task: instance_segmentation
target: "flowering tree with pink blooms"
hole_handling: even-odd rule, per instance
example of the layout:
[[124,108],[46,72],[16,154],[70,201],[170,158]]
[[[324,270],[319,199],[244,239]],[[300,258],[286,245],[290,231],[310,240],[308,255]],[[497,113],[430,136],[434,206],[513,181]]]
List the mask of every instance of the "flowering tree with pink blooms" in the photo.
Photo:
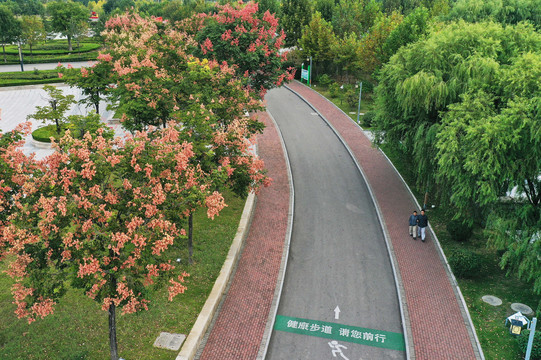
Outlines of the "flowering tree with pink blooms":
[[99,63],[108,63],[116,80],[114,89],[111,90],[112,100],[119,112],[125,114],[123,125],[130,131],[141,130],[150,125],[163,127],[170,120],[178,120],[178,111],[188,108],[193,104],[205,106],[217,116],[217,120],[226,123],[248,111],[261,110],[261,105],[256,97],[245,89],[243,80],[237,77],[234,68],[226,63],[219,64],[215,61],[201,60],[188,54],[188,49],[196,45],[193,38],[184,32],[177,29],[154,18],[144,18],[136,14],[127,13],[112,18],[107,22],[104,34],[109,48],[99,57]]
[[[118,360],[116,336],[116,308],[121,309],[124,314],[146,309],[145,288],[154,283],[158,277],[175,275],[169,279],[169,299],[183,292],[185,273],[174,272],[172,245],[187,234],[180,226],[178,219],[190,214],[192,201],[206,205],[208,217],[215,217],[225,205],[224,198],[212,188],[213,176],[221,176],[216,169],[213,174],[206,174],[195,160],[192,143],[183,140],[178,126],[172,125],[165,129],[139,133],[125,140],[104,138],[100,133],[94,136],[87,133],[83,139],[75,139],[68,132],[58,145],[58,151],[46,158],[32,174],[20,174],[21,189],[12,196],[12,211],[5,224],[0,242],[0,253],[12,259],[7,272],[16,281],[12,289],[18,317],[27,319],[29,323],[52,313],[57,300],[64,294],[67,284],[86,290],[86,295],[102,304],[102,309],[109,312],[109,324],[111,359]],[[6,157],[6,161],[14,163],[18,159]]]
[[253,2],[244,3],[240,2],[235,4],[217,5],[218,12],[208,15],[203,13],[184,21],[181,27],[194,36],[197,44],[192,53],[199,58],[206,58],[218,61],[219,63],[226,62],[235,69],[239,77],[244,77],[249,87],[258,92],[261,99],[267,90],[293,79],[294,69],[284,69],[282,63],[286,61],[286,54],[281,54],[279,50],[284,43],[285,35],[283,31],[278,32],[278,19],[267,11],[262,14],[258,14],[258,4]]
[[[25,156],[21,150],[23,135],[28,135],[31,131],[31,125],[28,121],[18,126],[12,131],[5,133],[0,133],[0,244],[1,246],[3,229],[9,223],[8,219],[12,213],[13,201],[13,196],[18,193],[25,184],[25,179],[39,168],[32,158]],[[0,261],[3,255],[0,251]]]

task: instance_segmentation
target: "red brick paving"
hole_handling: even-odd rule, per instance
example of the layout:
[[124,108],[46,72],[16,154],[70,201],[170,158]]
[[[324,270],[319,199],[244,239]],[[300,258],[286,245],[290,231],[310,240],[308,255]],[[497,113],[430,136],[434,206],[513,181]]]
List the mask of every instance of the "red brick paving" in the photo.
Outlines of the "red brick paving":
[[258,137],[258,148],[260,156],[264,159],[268,174],[273,179],[271,187],[262,189],[258,196],[252,223],[232,283],[201,355],[199,359],[227,360],[256,359],[270,311],[280,266],[287,228],[289,204],[289,185],[286,165],[279,136],[272,122],[266,113],[260,113],[259,117],[267,126],[263,134]]
[[478,355],[468,331],[468,325],[465,321],[451,283],[435,245],[428,234],[425,244],[419,240],[415,241],[407,234],[407,218],[416,206],[407,189],[394,169],[381,152],[373,147],[370,141],[353,121],[331,103],[311,89],[297,82],[293,82],[288,86],[301,95],[329,121],[347,143],[363,169],[381,210],[393,246],[404,288],[414,346],[411,357],[419,360],[468,359],[476,359]]

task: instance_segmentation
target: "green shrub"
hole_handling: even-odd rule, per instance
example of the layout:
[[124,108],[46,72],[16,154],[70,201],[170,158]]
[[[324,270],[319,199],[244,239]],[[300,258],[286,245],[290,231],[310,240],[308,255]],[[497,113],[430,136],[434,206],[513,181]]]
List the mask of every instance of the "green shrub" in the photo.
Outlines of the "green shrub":
[[363,81],[362,84],[362,92],[365,93],[369,93],[373,92],[374,87],[373,83],[372,83],[368,81]]
[[370,111],[366,113],[361,117],[361,126],[366,127],[371,127],[373,123],[373,121],[376,115],[376,113],[372,111]]
[[329,89],[329,93],[331,98],[335,98],[339,97],[341,91],[340,86],[338,83],[330,83],[328,89]]
[[[530,360],[541,360],[541,329],[538,329],[535,333],[532,348]],[[521,335],[517,336],[517,341],[521,350],[525,355],[527,347],[530,331],[524,330]]]
[[317,78],[317,83],[321,85],[322,86],[328,86],[333,82],[329,75],[325,74],[323,74]]
[[466,249],[459,248],[452,250],[447,258],[453,272],[457,277],[462,278],[470,278],[475,276],[479,274],[481,270],[482,266],[482,259],[480,255],[471,251]]
[[447,230],[449,234],[453,240],[461,242],[466,241],[471,237],[473,230],[472,226],[464,223],[459,219],[455,220],[451,220],[447,225]]
[[51,142],[50,138],[53,137],[57,138],[56,125],[52,124],[54,125],[48,125],[37,129],[32,132],[32,136],[34,140],[42,142],[50,143]]
[[359,95],[359,89],[352,86],[348,87],[345,93],[345,99],[347,103],[351,108],[355,107],[358,103]]

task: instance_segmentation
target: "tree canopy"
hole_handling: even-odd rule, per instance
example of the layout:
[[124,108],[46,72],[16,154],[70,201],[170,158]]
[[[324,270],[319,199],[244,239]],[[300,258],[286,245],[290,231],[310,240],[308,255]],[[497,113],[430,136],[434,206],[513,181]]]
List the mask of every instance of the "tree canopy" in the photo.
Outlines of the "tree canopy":
[[541,67],[541,36],[531,24],[504,25],[492,22],[468,23],[461,21],[443,26],[424,39],[401,48],[381,70],[380,82],[376,90],[377,100],[377,126],[380,131],[380,140],[401,150],[412,160],[419,187],[433,189],[441,202],[447,204],[458,219],[470,224],[487,217],[487,236],[491,244],[506,251],[501,263],[525,279],[535,281],[535,290],[541,294],[539,232],[541,221],[541,118],[539,110],[541,103],[540,71]]

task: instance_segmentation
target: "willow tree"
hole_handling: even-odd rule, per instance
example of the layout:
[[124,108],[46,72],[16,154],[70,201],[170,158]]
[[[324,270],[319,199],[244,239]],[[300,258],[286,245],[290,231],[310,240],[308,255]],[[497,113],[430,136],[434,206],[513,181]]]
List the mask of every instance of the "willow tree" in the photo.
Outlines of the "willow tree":
[[423,40],[401,49],[382,70],[381,81],[377,89],[378,115],[375,123],[381,131],[380,138],[391,146],[402,149],[407,157],[411,159],[419,185],[428,186],[436,184],[440,190],[440,201],[465,223],[486,222],[486,233],[490,244],[504,251],[501,265],[526,280],[533,281],[535,291],[541,294],[541,184],[541,84],[541,36],[532,25],[524,23],[506,26],[492,22],[472,24],[461,21],[444,27]]
[[[539,50],[539,35],[531,26],[524,24],[506,27],[492,22],[472,24],[461,21],[446,26],[434,32],[425,39],[401,48],[382,69],[379,78],[380,82],[376,90],[377,113],[376,126],[380,131],[379,140],[402,151],[411,160],[418,186],[424,189],[433,188],[438,170],[435,144],[443,119],[451,104],[460,104],[463,100],[463,94],[473,91],[482,91],[497,96],[497,102],[510,100],[512,93],[502,93],[502,89],[500,68],[511,66],[516,56]],[[440,195],[449,196],[448,191]]]

